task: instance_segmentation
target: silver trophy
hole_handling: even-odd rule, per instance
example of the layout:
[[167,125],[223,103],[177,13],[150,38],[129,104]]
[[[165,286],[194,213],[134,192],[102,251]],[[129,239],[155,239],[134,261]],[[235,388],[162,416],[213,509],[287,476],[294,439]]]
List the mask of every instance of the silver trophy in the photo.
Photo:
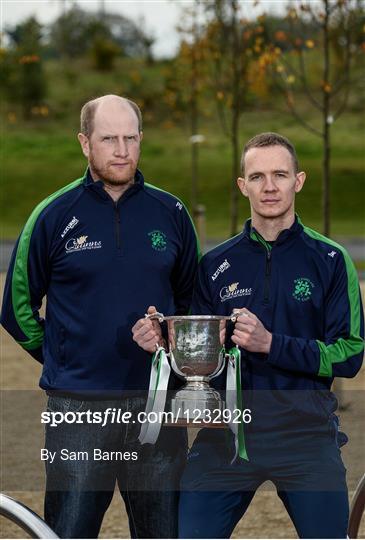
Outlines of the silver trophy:
[[[209,386],[209,382],[223,371],[227,357],[220,341],[220,331],[227,320],[235,321],[238,315],[235,313],[228,317],[222,316],[165,316],[161,313],[154,313],[145,316],[150,319],[156,319],[160,322],[166,321],[168,329],[168,352],[165,351],[173,370],[180,378],[184,379],[186,383],[174,396],[171,401],[171,410],[175,425],[188,424],[193,421],[195,424],[199,421],[203,423],[210,422],[213,416],[220,417],[219,412],[225,408],[225,404],[218,392]],[[222,422],[215,422],[212,427],[222,427]]]

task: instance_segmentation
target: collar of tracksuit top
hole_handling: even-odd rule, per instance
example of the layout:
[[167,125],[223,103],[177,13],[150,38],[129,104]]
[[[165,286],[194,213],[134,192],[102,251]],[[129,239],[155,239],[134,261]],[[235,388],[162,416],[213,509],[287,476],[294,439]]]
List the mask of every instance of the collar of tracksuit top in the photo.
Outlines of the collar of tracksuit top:
[[252,220],[248,219],[245,224],[243,231],[243,238],[248,241],[252,249],[258,252],[265,252],[265,280],[263,284],[264,290],[265,302],[268,303],[269,298],[271,275],[271,258],[273,249],[277,250],[290,249],[297,240],[299,236],[303,231],[303,226],[298,215],[295,215],[294,223],[287,229],[283,229],[279,234],[275,241],[266,241],[262,236],[252,225]]
[[[91,175],[89,168],[86,171],[83,182],[84,186],[93,193],[99,197],[102,201],[106,203],[110,203],[111,197],[104,188],[104,183],[100,180],[94,180]],[[125,191],[118,201],[114,202],[115,205],[117,206],[120,201],[132,196],[144,188],[144,178],[141,172],[137,168],[134,179],[134,183]]]
[[279,234],[277,238],[274,242],[270,242],[266,241],[254,227],[252,227],[251,219],[247,220],[244,227],[243,232],[244,237],[248,239],[253,246],[259,249],[265,248],[269,253],[274,246],[279,246],[285,243],[288,245],[293,241],[295,241],[296,237],[303,231],[303,226],[298,216],[296,214],[294,222],[290,228],[282,230]]

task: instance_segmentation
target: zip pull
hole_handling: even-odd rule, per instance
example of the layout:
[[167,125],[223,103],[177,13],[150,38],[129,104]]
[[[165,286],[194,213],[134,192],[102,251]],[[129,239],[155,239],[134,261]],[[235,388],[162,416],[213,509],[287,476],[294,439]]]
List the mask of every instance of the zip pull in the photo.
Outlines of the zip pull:
[[270,290],[271,268],[271,250],[267,250],[266,255],[265,275],[264,290],[264,304],[268,304],[270,299]]
[[117,248],[119,251],[121,248],[120,229],[120,216],[117,202],[114,202],[114,209],[116,221],[115,219],[116,238],[116,242]]
[[271,265],[271,251],[268,250],[266,254],[266,270],[265,274],[266,276],[270,275]]

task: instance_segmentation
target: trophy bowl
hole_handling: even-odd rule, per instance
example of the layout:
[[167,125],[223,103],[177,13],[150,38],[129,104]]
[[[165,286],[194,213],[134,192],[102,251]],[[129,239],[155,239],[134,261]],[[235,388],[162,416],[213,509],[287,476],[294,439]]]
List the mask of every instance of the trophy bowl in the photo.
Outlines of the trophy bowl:
[[221,416],[220,412],[224,409],[225,404],[219,393],[209,385],[210,380],[218,375],[223,371],[225,364],[225,356],[220,339],[220,328],[232,317],[203,315],[195,316],[164,316],[158,312],[147,317],[167,322],[168,334],[168,356],[170,360],[171,367],[176,374],[185,381],[185,385],[177,391],[171,400],[170,410],[174,420],[172,425],[195,425],[201,423],[214,427],[222,427]]

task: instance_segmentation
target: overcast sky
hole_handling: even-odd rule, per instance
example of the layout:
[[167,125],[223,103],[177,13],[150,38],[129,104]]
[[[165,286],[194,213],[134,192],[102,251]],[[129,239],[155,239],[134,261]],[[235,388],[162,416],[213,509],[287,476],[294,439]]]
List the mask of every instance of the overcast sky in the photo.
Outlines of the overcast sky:
[[[123,15],[137,21],[143,16],[145,20],[146,29],[152,32],[156,39],[153,51],[156,56],[170,56],[175,53],[179,39],[175,28],[178,23],[184,9],[193,3],[189,0],[104,0],[105,10]],[[0,20],[2,30],[7,26],[11,26],[31,16],[35,16],[40,23],[49,23],[62,13],[62,0],[0,0]],[[261,1],[257,9],[253,10],[251,0],[242,0],[245,16],[263,11],[264,9],[277,10],[281,8],[285,2],[281,0],[267,0]],[[85,10],[98,11],[100,0],[78,0],[74,2]],[[72,6],[71,0],[66,0],[66,6]]]

